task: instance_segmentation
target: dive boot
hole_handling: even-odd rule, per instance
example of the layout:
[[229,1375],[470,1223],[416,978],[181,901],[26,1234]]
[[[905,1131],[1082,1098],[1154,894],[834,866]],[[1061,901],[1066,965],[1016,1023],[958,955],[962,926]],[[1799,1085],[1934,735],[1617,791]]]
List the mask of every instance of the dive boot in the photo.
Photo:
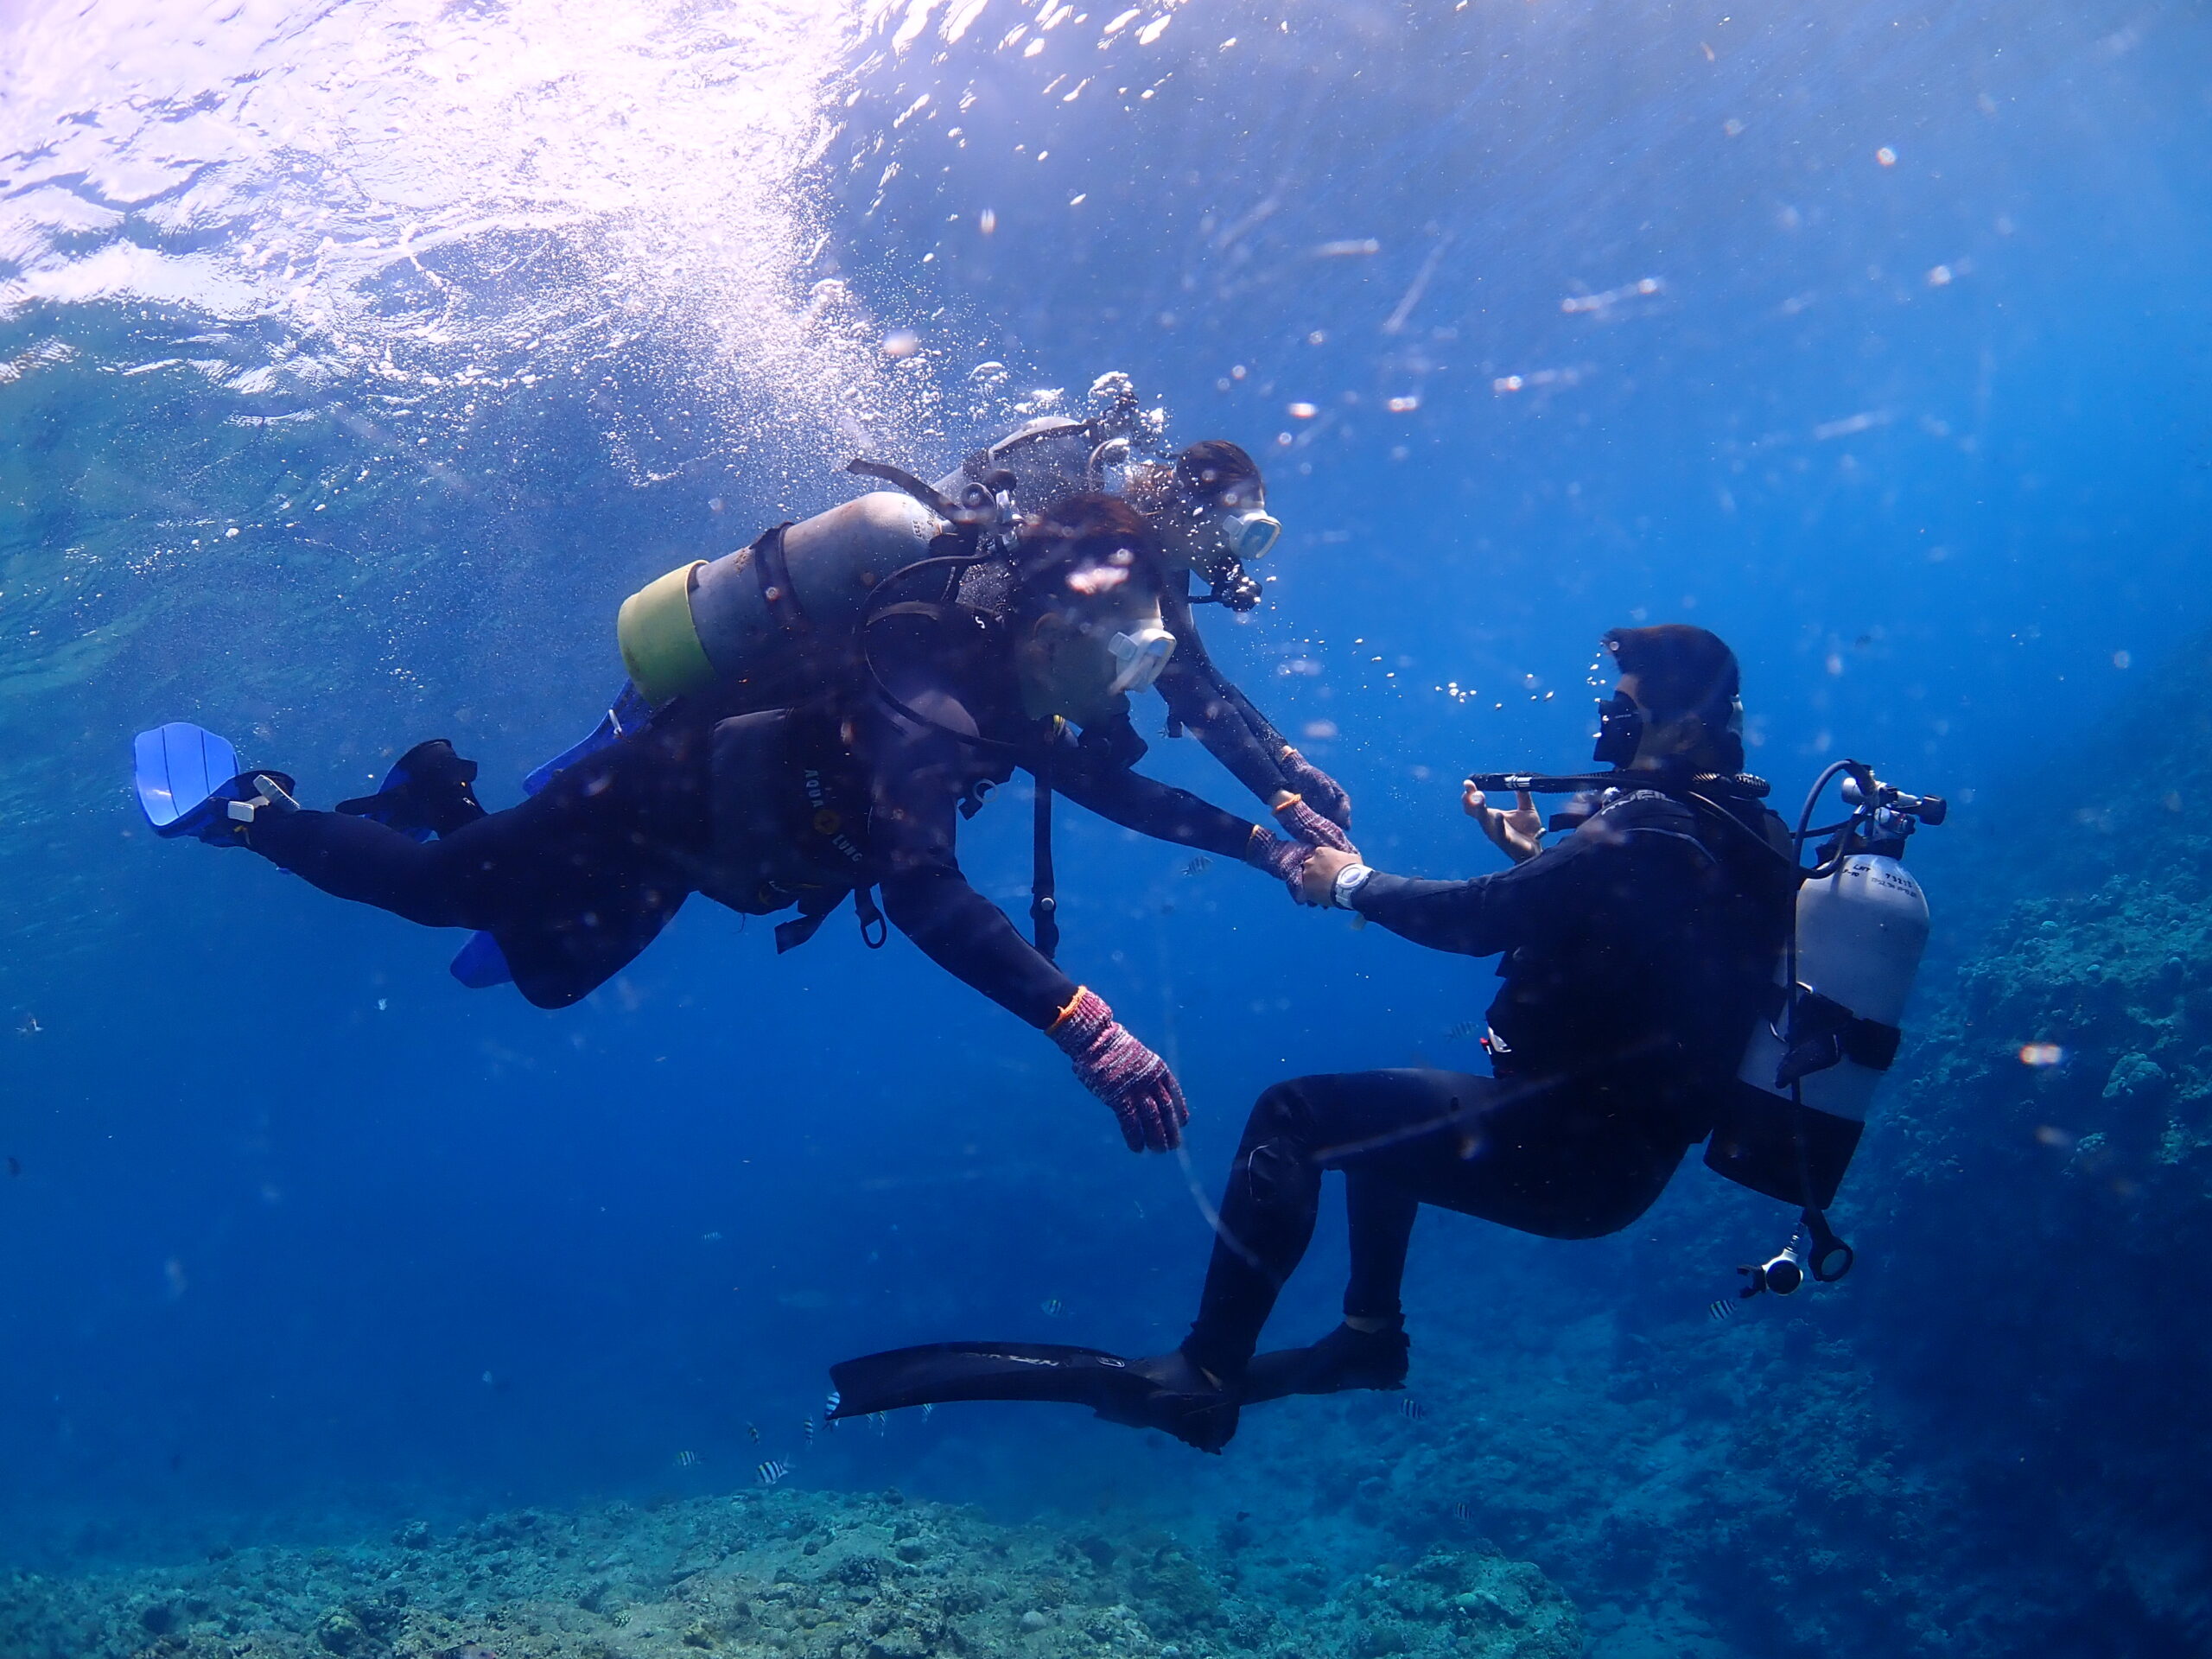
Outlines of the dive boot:
[[1294,1395],[1322,1395],[1361,1389],[1393,1390],[1403,1388],[1408,1367],[1409,1342],[1402,1325],[1370,1333],[1342,1325],[1310,1346],[1257,1354],[1249,1363],[1241,1398],[1244,1403],[1255,1403]]
[[1094,1404],[1095,1414],[1106,1421],[1130,1427],[1156,1428],[1202,1452],[1219,1454],[1236,1433],[1243,1395],[1216,1382],[1179,1349],[1159,1357],[1129,1362],[1128,1375],[1137,1385]]
[[397,760],[375,794],[338,803],[336,811],[381,823],[420,842],[448,835],[486,815],[474,794],[472,786],[479,772],[479,763],[458,756],[449,741],[441,738],[416,744]]

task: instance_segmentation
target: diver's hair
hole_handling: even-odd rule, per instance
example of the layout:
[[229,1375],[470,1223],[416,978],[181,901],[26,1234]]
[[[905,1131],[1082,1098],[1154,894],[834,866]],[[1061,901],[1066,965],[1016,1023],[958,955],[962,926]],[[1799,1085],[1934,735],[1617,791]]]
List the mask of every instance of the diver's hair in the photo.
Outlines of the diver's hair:
[[[1023,527],[1015,556],[1016,576],[1008,613],[1019,624],[1031,623],[1048,611],[1069,609],[1107,591],[1158,598],[1164,588],[1160,541],[1143,515],[1120,496],[1084,492],[1060,498]],[[1122,574],[1093,584],[1092,574],[1109,571]]]
[[1701,720],[1719,772],[1741,771],[1745,759],[1740,734],[1732,730],[1740,688],[1740,668],[1733,652],[1712,632],[1688,625],[1666,624],[1612,630],[1603,637],[1604,648],[1614,657],[1618,673],[1637,676],[1642,704],[1664,721],[1694,714]]
[[1181,452],[1174,465],[1175,482],[1185,493],[1211,501],[1238,483],[1262,480],[1261,470],[1249,454],[1235,442],[1215,438],[1193,443]]

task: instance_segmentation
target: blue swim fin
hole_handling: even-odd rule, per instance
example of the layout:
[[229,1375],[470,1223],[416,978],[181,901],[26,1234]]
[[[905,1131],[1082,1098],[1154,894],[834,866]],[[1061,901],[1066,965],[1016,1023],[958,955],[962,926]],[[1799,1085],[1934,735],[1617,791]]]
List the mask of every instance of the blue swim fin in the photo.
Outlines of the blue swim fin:
[[[526,774],[523,786],[527,796],[538,794],[562,772],[651,723],[653,710],[634,685],[626,680],[598,726],[586,737]],[[453,959],[448,969],[455,979],[470,988],[487,988],[512,981],[512,970],[495,939],[488,933],[478,931]]]
[[218,845],[243,845],[245,830],[260,811],[297,812],[300,809],[291,792],[296,785],[289,775],[271,771],[241,772],[234,747],[225,738],[188,722],[174,722],[138,734],[134,741],[134,785],[143,812],[156,834],[164,838],[192,837]]
[[486,931],[475,931],[449,964],[449,973],[461,983],[470,989],[488,988],[512,981],[512,971],[494,936]]
[[134,785],[143,812],[157,835],[167,837],[194,835],[219,811],[217,793],[239,774],[241,769],[236,749],[226,739],[189,722],[177,721],[138,734],[134,741]]
[[651,723],[652,709],[632,683],[626,681],[598,726],[585,738],[531,771],[523,781],[525,793],[532,796],[541,791],[559,772]]

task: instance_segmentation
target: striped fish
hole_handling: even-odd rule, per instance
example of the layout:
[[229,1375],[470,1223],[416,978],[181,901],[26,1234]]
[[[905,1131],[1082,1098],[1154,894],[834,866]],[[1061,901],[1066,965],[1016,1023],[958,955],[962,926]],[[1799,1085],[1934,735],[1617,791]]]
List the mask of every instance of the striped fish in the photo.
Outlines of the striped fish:
[[758,1464],[756,1472],[759,1483],[764,1488],[772,1488],[791,1472],[791,1466],[787,1461],[772,1459]]

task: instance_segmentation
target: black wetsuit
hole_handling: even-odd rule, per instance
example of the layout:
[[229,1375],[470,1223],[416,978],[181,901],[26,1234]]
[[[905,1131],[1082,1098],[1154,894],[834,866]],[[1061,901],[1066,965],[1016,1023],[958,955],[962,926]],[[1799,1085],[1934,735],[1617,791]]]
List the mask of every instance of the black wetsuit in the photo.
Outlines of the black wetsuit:
[[1688,1146],[1703,1136],[1765,1000],[1796,889],[1778,821],[1749,801],[1727,804],[1734,824],[1669,795],[1643,790],[1616,798],[1558,845],[1504,873],[1452,883],[1375,874],[1353,899],[1359,913],[1416,943],[1467,956],[1502,954],[1502,987],[1489,1012],[1494,1077],[1414,1069],[1296,1078],[1266,1090],[1249,1117],[1221,1206],[1221,1229],[1186,1353],[1216,1375],[1240,1375],[1274,1300],[1311,1240],[1324,1169],[1345,1172],[1352,1256],[1346,1314],[1389,1320],[1399,1316],[1399,1285],[1417,1206],[1426,1202],[1547,1237],[1594,1237],[1627,1226],[1658,1197]]
[[693,891],[755,914],[798,906],[811,923],[848,893],[880,887],[885,914],[937,963],[1035,1027],[1047,1027],[1077,989],[961,873],[955,850],[958,818],[1018,768],[1048,772],[1054,791],[1128,829],[1225,857],[1242,857],[1255,825],[1128,768],[1111,747],[1023,715],[995,626],[972,612],[954,609],[879,622],[870,639],[877,670],[903,712],[861,677],[807,706],[736,717],[705,701],[670,707],[646,727],[559,772],[538,795],[426,844],[368,819],[315,810],[259,818],[250,844],[322,890],[433,926],[483,929],[497,938],[521,992],[539,1007],[562,1007],[588,994],[642,951]]

